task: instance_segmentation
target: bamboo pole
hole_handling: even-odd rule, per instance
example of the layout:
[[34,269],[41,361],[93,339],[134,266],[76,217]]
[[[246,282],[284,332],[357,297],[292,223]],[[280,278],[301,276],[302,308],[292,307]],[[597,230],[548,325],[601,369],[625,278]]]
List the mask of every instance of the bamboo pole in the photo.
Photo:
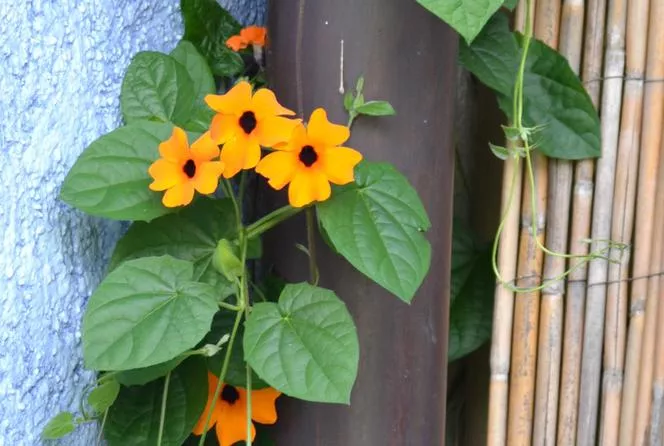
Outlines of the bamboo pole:
[[[644,328],[637,393],[637,401],[633,445],[644,445],[647,437],[647,429],[650,421],[651,395],[653,380],[653,375],[655,343],[660,278],[656,275],[648,278],[648,284],[645,307]],[[653,236],[650,244],[656,248],[651,250],[651,260],[650,265],[652,275],[662,271],[662,262],[663,254],[661,248],[664,244],[664,193],[664,157],[660,156],[657,190],[655,197],[654,225]]]
[[[662,446],[664,443],[663,433],[664,425],[664,305],[661,301],[658,306],[657,325],[657,342],[655,347],[654,360],[655,358],[652,391],[652,406],[649,430],[649,446]],[[659,275],[659,288],[657,298],[661,300],[664,296],[664,276]],[[664,150],[664,137],[662,137],[662,145],[661,150]],[[660,182],[663,171],[660,163]],[[664,250],[664,246],[658,246],[659,250]],[[664,122],[662,126],[664,130]]]
[[[510,357],[511,353],[511,342],[514,302],[514,292],[498,283],[495,290],[494,309],[490,363],[489,413],[488,417],[487,446],[506,446],[507,432]],[[523,169],[519,159],[510,157],[504,163],[501,202],[501,214],[505,221],[498,249],[497,264],[504,280],[510,283],[515,283],[517,260],[513,253],[517,252],[519,240],[519,204],[521,200],[522,178]],[[520,1],[516,11],[515,29],[523,31],[525,27],[525,1]]]
[[[638,379],[640,374],[641,354],[643,341],[645,300],[648,289],[648,280],[644,277],[653,271],[650,264],[652,243],[654,204],[660,154],[662,116],[664,107],[664,85],[660,82],[648,82],[645,87],[641,149],[639,168],[637,196],[638,210],[636,217],[633,270],[632,274],[634,278],[631,288],[630,301],[630,314],[626,358],[624,389],[621,409],[619,443],[622,446],[632,446],[635,435],[635,427],[637,403]],[[664,17],[664,0],[652,0],[651,5],[647,52],[646,79],[660,79],[664,77],[664,29],[661,25],[661,21]]]
[[[558,255],[545,255],[543,278],[551,283],[542,290],[535,396],[534,426],[532,445],[537,446],[554,445],[556,436],[562,345],[564,280],[551,281],[565,272],[566,257]],[[546,235],[547,247],[555,253],[567,253],[567,247],[573,174],[573,163],[565,160],[549,160],[549,194],[547,206],[550,214],[548,218]],[[558,21],[561,16],[560,3],[556,2],[553,10],[537,12],[548,14],[544,17],[536,16],[536,27],[545,23],[544,30],[547,34],[545,42],[555,48],[558,43],[561,54],[567,58],[574,70],[578,72],[581,56],[582,42],[583,4],[582,0],[566,0],[563,7],[559,40],[558,37]]]
[[[559,415],[557,445],[567,446],[576,444],[576,431],[578,415],[578,407],[584,315],[586,290],[587,264],[582,259],[572,259],[569,266],[575,269],[569,275],[566,301]],[[582,78],[587,81],[586,88],[595,107],[599,109],[600,85],[599,79],[602,69],[606,0],[588,0],[586,10]],[[590,236],[591,216],[593,192],[594,160],[581,160],[575,164],[575,180],[572,205],[573,209],[570,240],[570,253],[576,255],[587,255],[589,245],[585,242]],[[583,30],[582,24],[571,22],[570,27]]]
[[[647,37],[647,6],[650,0],[633,0],[627,5],[626,66],[626,77],[624,88],[613,207],[611,240],[627,245],[631,244],[634,221],[637,175],[643,94],[643,82]],[[618,248],[611,248],[610,257],[616,262],[609,264],[605,325],[602,404],[600,427],[600,440],[603,445],[613,446],[618,444],[618,434],[620,422],[620,408],[622,393],[626,336],[628,279],[630,258],[629,251]]]
[[[593,240],[591,250],[597,251],[606,247],[606,241],[611,237],[611,220],[620,116],[625,52],[624,45],[626,21],[626,0],[609,0],[607,31],[607,39],[601,111],[602,121],[602,156],[597,162],[597,167],[591,235]],[[577,444],[594,445],[597,429],[604,324],[606,291],[606,283],[608,275],[608,261],[603,258],[595,258],[589,264],[581,376],[581,384],[579,404],[579,415],[577,427]]]
[[[508,446],[528,446],[532,443],[534,396],[535,387],[540,296],[540,291],[520,292],[515,301],[510,376],[509,412],[508,427]],[[547,211],[548,173],[548,159],[536,150],[531,154],[535,186],[524,180],[523,199],[521,213],[521,231],[517,272],[517,286],[521,288],[531,288],[539,286],[542,280],[543,254],[541,246],[544,242]],[[539,0],[536,5],[531,5],[531,11],[535,11],[534,37],[547,38],[556,47],[559,28],[560,1],[556,0]]]

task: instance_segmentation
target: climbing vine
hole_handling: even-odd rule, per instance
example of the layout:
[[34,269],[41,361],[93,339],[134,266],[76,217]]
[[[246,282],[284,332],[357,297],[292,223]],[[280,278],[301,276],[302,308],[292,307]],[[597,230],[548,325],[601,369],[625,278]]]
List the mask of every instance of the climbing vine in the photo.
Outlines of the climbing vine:
[[[404,176],[388,163],[366,160],[350,139],[352,125],[358,118],[394,115],[395,111],[387,101],[365,100],[362,76],[342,101],[348,114],[348,124],[331,123],[324,108],[316,108],[306,120],[282,104],[265,83],[263,53],[268,31],[260,26],[241,27],[215,0],[181,0],[185,30],[183,39],[170,54],[146,51],[135,55],[126,71],[119,98],[124,125],[97,139],[84,150],[66,177],[59,196],[64,202],[93,216],[133,222],[114,250],[107,274],[90,297],[82,322],[84,366],[99,373],[95,385],[87,389],[78,414],[63,412],[54,417],[42,432],[45,439],[61,438],[83,423],[100,422],[102,437],[110,446],[208,444],[211,436],[221,446],[265,441],[260,427],[277,422],[276,399],[287,397],[321,403],[348,404],[357,374],[360,351],[355,324],[343,301],[331,290],[318,286],[318,277],[327,273],[317,267],[312,235],[318,230],[331,248],[362,273],[406,303],[411,301],[428,272],[432,250],[424,234],[431,226],[420,197]],[[256,275],[252,267],[262,256],[261,236],[299,213],[305,213],[309,246],[299,246],[309,258],[311,282],[287,283],[275,275]],[[258,218],[248,211],[247,184],[250,178],[283,193],[289,203]]]

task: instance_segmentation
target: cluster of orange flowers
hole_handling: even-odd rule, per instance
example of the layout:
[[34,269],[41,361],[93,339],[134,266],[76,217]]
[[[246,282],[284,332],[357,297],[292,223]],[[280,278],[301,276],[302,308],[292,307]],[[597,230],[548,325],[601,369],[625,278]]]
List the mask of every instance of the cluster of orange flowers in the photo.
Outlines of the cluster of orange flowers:
[[[354,167],[362,160],[362,155],[354,149],[341,146],[350,136],[349,127],[329,123],[325,110],[321,108],[314,110],[306,127],[300,120],[287,118],[295,113],[280,105],[273,92],[265,88],[253,92],[249,82],[241,81],[223,95],[207,95],[204,101],[216,112],[209,130],[190,146],[185,132],[176,126],[170,139],[160,144],[159,149],[161,157],[150,166],[149,172],[154,180],[149,187],[155,191],[166,191],[161,202],[168,207],[187,205],[192,201],[195,191],[208,195],[216,189],[220,176],[231,178],[242,170],[253,169],[268,179],[270,186],[278,191],[288,185],[289,203],[294,207],[303,207],[315,201],[323,201],[329,198],[331,193],[330,183],[341,185],[352,182]],[[274,148],[272,152],[262,158],[261,147]]]

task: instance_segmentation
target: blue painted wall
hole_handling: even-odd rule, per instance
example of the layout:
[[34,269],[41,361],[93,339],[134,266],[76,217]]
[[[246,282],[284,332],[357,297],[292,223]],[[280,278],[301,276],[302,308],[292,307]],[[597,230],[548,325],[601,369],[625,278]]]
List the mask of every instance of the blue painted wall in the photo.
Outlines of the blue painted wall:
[[[171,51],[182,34],[178,0],[0,0],[0,234],[0,411],[0,446],[38,445],[42,427],[52,415],[62,410],[76,410],[81,393],[94,376],[81,367],[80,322],[87,298],[101,279],[113,246],[126,225],[88,217],[58,201],[57,196],[61,182],[78,155],[94,139],[118,126],[120,122],[118,97],[123,74],[132,56],[139,50]],[[223,0],[223,4],[245,23],[262,23],[264,19],[264,0]],[[71,446],[93,445],[97,426],[90,426],[67,438],[61,444]]]

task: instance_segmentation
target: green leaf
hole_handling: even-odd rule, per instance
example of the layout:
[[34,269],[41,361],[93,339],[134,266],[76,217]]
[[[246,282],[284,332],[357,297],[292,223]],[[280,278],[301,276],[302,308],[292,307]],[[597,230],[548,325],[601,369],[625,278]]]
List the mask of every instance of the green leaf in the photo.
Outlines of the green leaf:
[[61,412],[52,418],[44,428],[40,437],[45,440],[52,440],[61,438],[69,434],[75,429],[74,416],[71,412]]
[[86,367],[96,370],[126,370],[146,367],[171,360],[200,341],[209,330],[213,315],[217,308],[217,291],[210,285],[193,281],[194,267],[193,263],[167,256],[157,257],[148,257],[127,261],[110,273],[102,282],[90,298],[83,320],[83,350]]
[[[560,54],[540,41],[533,40],[530,47],[523,87],[524,101],[524,126],[529,127],[539,127],[533,137],[536,148],[549,157],[570,160],[575,160],[601,156],[600,120],[591,99],[580,80],[571,68],[567,60]],[[511,104],[506,111],[503,104],[503,110],[511,115]]]
[[121,384],[126,386],[143,385],[162,377],[163,377],[170,371],[177,367],[185,358],[182,355],[168,361],[144,368],[121,371],[115,375],[116,380]]
[[186,68],[170,56],[157,52],[144,51],[136,54],[132,60],[128,68],[122,84],[120,102],[122,113],[126,122],[130,123],[140,120],[158,120],[164,122],[169,121],[181,126],[187,121],[194,105],[195,93],[194,83],[188,73]]
[[344,101],[343,99],[344,107],[347,111],[351,111],[353,108],[354,96],[352,91],[347,91],[344,96]]
[[104,381],[90,392],[87,399],[88,403],[95,412],[99,413],[103,413],[113,404],[117,397],[120,390],[120,384],[115,379],[111,378]]
[[152,181],[148,173],[148,167],[159,157],[157,145],[171,136],[172,128],[170,124],[153,123],[144,121],[131,124],[117,129],[97,139],[82,153],[66,177],[60,193],[61,199],[70,205],[92,215],[118,220],[150,220],[170,212],[161,202],[161,194],[149,190],[148,186]]
[[[123,387],[114,405],[110,408],[104,431],[105,438],[110,446],[152,446],[157,445],[163,391],[165,380],[161,379],[142,386]],[[208,389],[207,382],[207,373],[204,362],[201,357],[193,357],[186,360],[171,373],[167,396],[162,446],[180,446],[190,434],[206,405]]]
[[358,107],[356,111],[360,114],[372,116],[386,116],[395,115],[396,112],[389,102],[385,101],[369,101]]
[[332,291],[302,283],[286,285],[277,304],[269,302],[255,304],[245,325],[244,348],[246,359],[261,377],[274,388],[292,397],[312,401],[349,404],[351,391],[357,375],[359,355],[359,346],[355,325],[344,304]]
[[472,42],[495,12],[501,7],[503,0],[417,0],[418,3],[443,20],[454,29],[468,42]]
[[514,8],[517,6],[519,0],[505,0],[502,6],[510,10],[510,11],[515,9]]
[[[600,156],[601,152],[599,118],[591,100],[578,77],[573,71],[564,57],[543,43],[532,39],[525,68],[523,89],[524,99],[523,126],[537,128],[532,141],[538,150],[552,158],[575,160]],[[485,84],[497,92],[500,108],[512,119],[513,88],[516,81],[520,55],[520,37],[510,32],[507,17],[502,13],[497,13],[470,47],[461,43],[459,61]]]
[[317,206],[320,220],[330,241],[337,251],[361,272],[406,302],[410,302],[426,275],[430,266],[431,246],[422,233],[430,227],[430,222],[418,194],[405,177],[390,164],[363,162],[356,167],[355,174],[356,183],[344,187],[329,200]]
[[114,269],[124,261],[142,257],[167,255],[194,263],[194,275],[193,280],[208,283],[216,288],[219,298],[224,298],[234,293],[234,286],[215,270],[212,264],[212,259],[219,239],[234,238],[237,232],[231,199],[216,200],[205,197],[201,197],[192,204],[176,213],[167,215],[149,222],[135,222],[117,244],[110,262],[110,270]]
[[489,142],[489,146],[493,154],[497,157],[502,160],[506,160],[510,157],[510,152],[506,147],[495,145]]
[[452,255],[450,320],[448,360],[453,361],[470,353],[481,346],[490,338],[492,322],[495,278],[491,264],[491,247],[481,247],[474,240],[472,234],[456,221],[453,230],[453,248]]
[[212,73],[205,58],[200,54],[192,43],[183,39],[171,53],[171,57],[185,67],[194,84],[194,95],[196,99],[191,113],[187,121],[184,125],[185,129],[198,132],[204,132],[208,130],[214,113],[207,105],[204,100],[206,95],[216,93],[216,87]]
[[512,97],[512,93],[516,79],[520,56],[521,52],[517,41],[509,29],[509,20],[507,15],[503,13],[497,13],[491,19],[474,41],[472,46],[460,41],[459,56],[460,63],[471,72],[485,85],[497,92]]
[[181,9],[184,20],[185,30],[183,39],[192,42],[207,60],[214,74],[225,77],[232,77],[242,72],[244,68],[244,63],[240,55],[234,52],[226,46],[226,40],[230,37],[240,33],[241,25],[224,9],[214,0],[181,0]]
[[[246,364],[244,358],[244,352],[241,340],[243,337],[244,327],[241,322],[236,335],[236,341],[232,347],[231,355],[225,379],[226,382],[234,386],[246,388]],[[226,310],[222,310],[215,314],[210,332],[205,338],[204,343],[215,344],[225,335],[230,335],[235,321],[236,314]],[[228,343],[223,345],[219,353],[214,356],[207,358],[207,365],[209,371],[218,377],[221,370],[222,364],[228,347]],[[252,369],[252,388],[257,389],[269,387]]]

